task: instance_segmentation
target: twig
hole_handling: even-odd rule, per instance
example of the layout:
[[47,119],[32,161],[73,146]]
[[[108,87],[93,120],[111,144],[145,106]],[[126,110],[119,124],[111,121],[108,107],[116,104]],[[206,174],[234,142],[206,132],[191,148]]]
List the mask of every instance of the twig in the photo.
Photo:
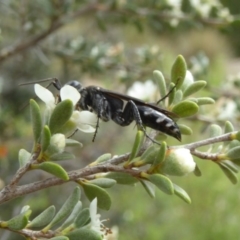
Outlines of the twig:
[[5,48],[0,51],[0,62],[1,62],[12,56],[25,50],[35,45],[39,42],[43,40],[55,31],[66,24],[68,22],[75,19],[80,16],[87,14],[90,12],[95,11],[98,9],[98,5],[95,3],[91,4],[90,4],[85,7],[78,10],[71,15],[66,17],[57,19],[57,20],[50,25],[50,27],[39,34],[35,36],[25,40],[15,45],[11,46]]
[[233,140],[232,137],[235,134],[237,134],[237,131],[228,133],[215,137],[210,138],[196,142],[188,144],[176,146],[171,148],[186,148],[190,150],[192,150],[202,146],[210,145],[211,144],[220,142],[231,141]]
[[[65,181],[56,177],[53,177],[45,179],[45,180],[32,183],[20,186],[16,186],[13,190],[7,186],[0,192],[0,204],[6,202],[15,198],[21,196],[34,192],[39,191],[39,190],[53,186],[60,185],[66,183],[66,182],[75,181],[80,178],[83,178],[90,175],[102,172],[124,172],[136,177],[137,176],[139,176],[142,171],[141,170],[131,169],[126,169],[121,166],[118,166],[110,164],[107,164],[103,165],[99,165],[91,167],[88,166],[82,169],[74,171],[69,172],[69,180]],[[120,156],[121,162],[125,156],[124,154],[124,157]],[[113,160],[114,162],[118,159],[114,158]]]

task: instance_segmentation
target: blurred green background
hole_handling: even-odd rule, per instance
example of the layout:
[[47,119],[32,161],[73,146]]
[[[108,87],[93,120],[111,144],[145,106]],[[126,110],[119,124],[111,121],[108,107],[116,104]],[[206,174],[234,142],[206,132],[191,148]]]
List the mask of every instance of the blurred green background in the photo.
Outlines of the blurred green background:
[[[25,0],[21,1],[11,0],[0,0],[0,182],[0,186],[9,182],[18,167],[18,152],[20,148],[31,149],[32,137],[28,107],[22,108],[34,96],[33,85],[19,87],[18,83],[35,81],[56,76],[63,84],[72,79],[81,81],[85,85],[97,85],[124,93],[137,81],[144,82],[152,77],[152,72],[157,69],[162,71],[168,81],[171,67],[178,54],[182,54],[186,59],[189,69],[197,80],[204,79],[209,83],[207,89],[202,95],[213,97],[216,101],[215,106],[204,107],[196,118],[183,122],[194,129],[193,137],[183,137],[183,143],[204,139],[207,135],[208,124],[216,122],[223,125],[225,120],[230,120],[238,130],[239,126],[240,46],[240,25],[238,17],[240,13],[240,6],[238,0],[224,1],[194,1],[195,5],[188,0],[178,1],[143,1],[105,0],[99,1],[61,0]],[[110,212],[100,211],[102,219],[109,218],[105,225],[118,227],[120,240],[165,239],[240,239],[240,210],[239,205],[240,195],[239,184],[233,186],[217,166],[211,162],[196,159],[203,174],[202,178],[192,175],[172,180],[187,191],[192,199],[192,204],[188,205],[175,197],[170,197],[158,191],[155,199],[151,199],[141,186],[117,186],[109,191],[112,197],[113,203]],[[88,164],[102,154],[108,152],[119,155],[130,151],[135,133],[134,124],[125,128],[118,126],[111,122],[101,124],[96,140],[92,143],[92,136],[88,134],[76,134],[76,138],[84,144],[83,149],[75,149],[76,159],[62,163],[66,169],[77,169]],[[0,206],[0,218],[6,220],[18,213],[23,205],[30,205],[36,215],[49,205],[60,206],[72,191],[74,184],[68,183],[16,199]],[[26,183],[43,179],[49,175],[42,172],[28,173],[20,183]],[[1,240],[9,239],[13,240],[22,238],[17,235],[4,231],[0,231]],[[229,113],[227,108],[230,101],[236,104],[236,112],[219,117],[223,113]],[[178,143],[171,139],[169,145]],[[83,200],[88,206],[88,202],[83,195]]]

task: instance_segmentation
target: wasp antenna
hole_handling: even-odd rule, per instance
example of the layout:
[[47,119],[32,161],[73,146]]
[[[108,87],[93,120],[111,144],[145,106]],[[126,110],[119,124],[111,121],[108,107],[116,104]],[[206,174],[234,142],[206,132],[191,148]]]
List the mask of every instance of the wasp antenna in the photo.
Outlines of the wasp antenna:
[[160,104],[159,103],[167,98],[177,86],[181,78],[182,77],[179,77],[176,82],[176,83],[169,91],[164,97],[159,100],[158,100],[156,104]]
[[18,84],[18,86],[30,85],[33,84],[38,83],[51,81],[55,83],[55,82],[59,82],[60,81],[56,78],[54,77],[52,78],[42,79],[40,80],[28,82]]

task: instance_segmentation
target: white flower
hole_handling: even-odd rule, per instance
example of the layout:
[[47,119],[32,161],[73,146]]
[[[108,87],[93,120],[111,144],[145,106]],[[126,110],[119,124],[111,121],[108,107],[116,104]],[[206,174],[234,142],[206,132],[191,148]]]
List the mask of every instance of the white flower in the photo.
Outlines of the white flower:
[[69,85],[67,85],[63,86],[60,90],[60,96],[62,101],[67,99],[71,100],[74,106],[77,104],[80,99],[81,96],[77,89]]
[[179,148],[175,149],[172,149],[168,150],[166,158],[161,167],[160,171],[165,174],[175,176],[183,176],[195,170],[196,164],[194,161],[189,149],[183,148]]
[[36,95],[45,103],[48,110],[51,111],[55,108],[55,98],[53,94],[47,89],[38,84],[35,84],[34,87]]
[[[97,120],[97,119],[96,115],[88,111],[80,111],[82,112],[75,110],[77,111],[73,111],[73,113],[71,117],[67,123],[62,127],[62,132],[65,133],[72,132],[78,129],[81,131],[90,133],[95,131],[94,125],[95,127]],[[45,118],[47,123],[49,118],[49,117],[56,105],[55,102],[55,98],[53,94],[47,89],[38,84],[34,84],[36,85],[34,86],[36,95],[46,104],[47,109]],[[64,85],[60,90],[60,96],[62,101],[68,99],[72,101],[74,107],[77,104],[81,96],[77,89],[69,85]]]
[[157,87],[156,86],[151,80],[148,80],[144,83],[136,81],[128,91],[127,94],[133,97],[144,99],[148,99],[152,96],[153,96],[156,91]]
[[[38,84],[35,84],[34,86],[36,95],[45,103],[48,109],[53,110],[55,106],[55,98],[53,94],[47,89]],[[80,94],[77,90],[77,89],[69,85],[65,85],[65,86],[61,88],[60,92],[60,96],[62,101],[68,99],[72,101],[74,106],[76,105],[80,98]]]
[[95,198],[90,204],[90,218],[91,220],[90,224],[90,228],[98,233],[103,236],[104,234],[102,226],[102,222],[100,220],[101,215],[99,214],[97,214],[97,198]]
[[88,111],[73,111],[73,113],[69,121],[76,130],[76,128],[79,129],[81,131],[91,133],[91,132],[95,132],[95,128],[91,126],[96,126],[97,119],[96,115]]

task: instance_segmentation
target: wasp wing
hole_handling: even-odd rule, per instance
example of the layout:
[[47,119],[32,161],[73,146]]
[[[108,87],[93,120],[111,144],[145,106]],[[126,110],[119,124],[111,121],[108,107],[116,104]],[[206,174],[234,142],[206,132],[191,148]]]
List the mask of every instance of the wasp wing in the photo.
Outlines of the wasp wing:
[[127,101],[132,101],[138,105],[147,106],[166,115],[171,118],[178,118],[178,115],[165,109],[161,108],[155,104],[145,102],[137,98],[132,97],[127,95],[112,91],[101,88],[98,89],[105,95],[108,96],[115,98],[118,98]]

